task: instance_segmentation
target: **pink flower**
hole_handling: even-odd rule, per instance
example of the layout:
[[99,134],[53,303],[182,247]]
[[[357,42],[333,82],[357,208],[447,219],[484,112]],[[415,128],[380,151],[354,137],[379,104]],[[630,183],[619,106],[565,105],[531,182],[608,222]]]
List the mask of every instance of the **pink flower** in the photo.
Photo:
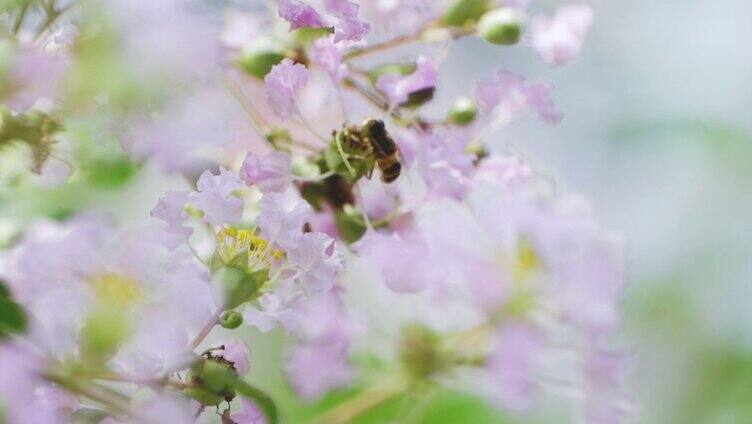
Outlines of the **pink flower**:
[[336,248],[335,241],[328,235],[321,233],[305,233],[298,240],[293,248],[287,252],[290,263],[295,266],[296,270],[295,278],[309,290],[327,290],[333,286],[336,274],[342,269],[343,258]]
[[441,133],[421,133],[415,135],[418,142],[416,160],[419,170],[431,194],[441,196],[453,197],[459,199],[464,195],[469,178],[474,170],[474,164],[475,156],[470,154],[465,151],[467,140],[463,138]]
[[237,340],[231,340],[223,343],[224,348],[219,355],[225,359],[233,363],[236,370],[241,377],[247,374],[250,368],[248,360],[249,350],[244,342]]
[[242,411],[231,414],[231,419],[237,424],[267,424],[267,420],[265,416],[256,404],[251,400],[244,398],[241,401],[242,407]]
[[494,386],[494,394],[497,400],[505,407],[511,409],[523,409],[529,405],[534,390],[535,374],[534,376],[536,358],[543,348],[541,337],[533,328],[523,324],[507,324],[498,331],[498,345],[489,357],[486,367]]
[[410,94],[425,89],[435,87],[438,80],[438,73],[433,63],[429,58],[421,56],[417,60],[416,65],[416,69],[412,74],[405,76],[401,76],[392,74],[382,75],[378,80],[376,84],[377,88],[387,95],[392,106],[404,103],[408,100]]
[[315,9],[309,5],[301,1],[295,0],[276,0],[277,3],[279,16],[290,23],[290,31],[297,29],[307,27],[319,28],[324,26],[324,24],[321,17]]
[[512,190],[531,182],[535,179],[533,172],[527,163],[517,156],[503,156],[494,154],[482,160],[478,166],[476,171],[472,178],[473,184],[497,184],[500,182]]
[[342,62],[345,50],[347,46],[345,42],[334,43],[333,36],[316,40],[313,44],[310,50],[310,54],[312,61],[326,71],[333,82],[337,84],[344,78],[350,75],[346,64]]
[[286,369],[295,391],[305,400],[315,400],[330,390],[350,383],[355,375],[349,362],[350,340],[356,328],[345,313],[344,308],[334,291],[312,297],[301,308],[297,325],[300,342],[289,354]]
[[335,32],[333,40],[334,44],[344,40],[355,41],[360,41],[370,29],[370,25],[359,20],[358,16],[359,5],[347,0],[324,0],[325,7],[328,12],[338,20],[334,27]]
[[534,17],[531,24],[531,44],[543,61],[552,66],[559,66],[570,62],[577,58],[581,52],[585,37],[593,21],[593,10],[585,4],[571,4],[559,8],[553,17],[548,17],[541,15]]
[[289,334],[296,326],[295,317],[295,312],[292,308],[290,303],[284,301],[281,295],[274,293],[266,293],[260,297],[258,301],[259,307],[248,307],[243,314],[245,324],[256,327],[260,331],[265,333],[270,331],[275,328],[277,324],[281,324]]
[[265,78],[266,98],[276,115],[281,119],[286,119],[297,112],[296,97],[299,92],[306,84],[309,77],[309,73],[305,66],[299,63],[295,63],[290,59],[286,58],[280,63],[274,66],[270,72]]
[[361,40],[370,29],[369,25],[359,20],[357,15],[359,8],[358,4],[345,0],[324,0],[323,5],[327,14],[324,18],[317,10],[305,2],[294,0],[277,0],[279,15],[290,24],[290,30],[306,27],[334,27],[334,44],[344,40],[357,41]]
[[65,54],[44,52],[33,48],[23,48],[16,51],[11,63],[8,76],[12,87],[12,93],[7,103],[10,107],[17,110],[25,110],[33,106],[37,99],[42,98],[54,99],[62,87],[62,79],[69,66],[70,59]]
[[424,240],[414,236],[400,237],[396,235],[389,236],[374,232],[369,232],[357,243],[356,250],[360,256],[367,259],[378,268],[381,273],[386,285],[392,290],[399,293],[416,293],[425,289],[439,278],[440,262],[437,257],[432,255]]
[[286,370],[292,382],[293,387],[300,397],[309,401],[313,401],[332,389],[345,386],[351,382],[354,376],[354,372],[347,360],[347,347],[342,345],[329,343],[321,343],[319,344],[301,344],[295,347],[289,355]]
[[293,198],[284,194],[274,193],[265,194],[260,202],[261,210],[258,220],[258,224],[264,237],[271,242],[276,244],[284,250],[293,249],[296,245],[298,240],[303,233],[303,225],[310,219],[312,212],[311,207],[305,202],[301,200]]
[[504,120],[510,121],[530,110],[535,111],[541,120],[549,124],[554,124],[560,121],[561,115],[556,109],[550,97],[552,86],[547,83],[528,83],[524,76],[504,70],[498,72],[496,81],[483,82],[477,83],[476,94],[476,100],[482,111],[487,114],[495,112]]
[[202,173],[197,183],[198,192],[192,193],[190,199],[194,206],[204,212],[203,221],[215,225],[222,225],[226,223],[234,224],[240,221],[243,213],[243,200],[234,195],[234,192],[244,186],[242,182],[236,174],[221,167],[219,175],[215,175],[209,170]]
[[291,160],[288,154],[281,152],[273,152],[261,157],[249,151],[246,157],[239,172],[241,179],[249,186],[256,185],[263,193],[282,192],[286,190],[290,184],[292,179],[291,170]]
[[586,354],[583,370],[585,381],[585,396],[583,400],[585,422],[592,423],[618,423],[625,422],[632,409],[631,403],[624,394],[625,379],[633,360],[631,356],[623,352],[606,350],[592,346]]
[[177,191],[169,190],[158,202],[156,206],[151,211],[151,216],[164,221],[167,225],[164,230],[165,234],[164,242],[167,248],[173,250],[184,243],[186,243],[193,232],[193,228],[182,225],[182,221],[188,218],[188,214],[184,209],[185,204],[190,200],[190,194],[186,191]]

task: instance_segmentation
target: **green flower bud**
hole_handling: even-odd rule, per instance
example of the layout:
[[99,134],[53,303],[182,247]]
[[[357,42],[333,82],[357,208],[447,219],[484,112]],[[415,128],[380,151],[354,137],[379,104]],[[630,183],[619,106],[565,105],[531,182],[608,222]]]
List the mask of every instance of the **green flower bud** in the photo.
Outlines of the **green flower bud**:
[[127,336],[129,332],[129,328],[122,309],[117,307],[113,307],[108,309],[103,309],[89,316],[80,333],[81,344],[80,347],[82,356],[89,365],[97,365],[102,364],[116,354],[121,344]]
[[442,19],[442,23],[446,26],[456,26],[460,27],[473,24],[489,9],[489,0],[457,0],[446,12]]
[[448,116],[449,121],[455,125],[464,126],[468,125],[474,121],[477,115],[477,108],[473,100],[463,97],[456,100],[449,111]]
[[304,45],[308,45],[321,38],[330,36],[334,31],[332,27],[317,28],[307,27],[303,27],[293,31],[293,35],[296,41]]
[[247,270],[246,268],[233,265],[226,265],[218,268],[215,272],[213,277],[222,287],[224,295],[224,308],[228,310],[234,309],[244,303],[252,301],[261,296],[261,289],[268,279],[269,270],[265,269],[254,271]]
[[361,213],[350,205],[345,205],[344,207],[336,212],[335,218],[336,224],[342,240],[348,243],[353,243],[359,240],[365,233],[367,229],[364,219]]
[[503,45],[511,45],[515,44],[519,41],[522,31],[523,17],[515,10],[511,8],[499,8],[486,13],[479,19],[477,30],[479,35],[492,44]]
[[226,311],[221,314],[220,320],[220,325],[224,328],[229,329],[233,329],[237,328],[242,324],[243,320],[243,315],[235,311]]
[[239,66],[249,74],[259,79],[263,79],[271,71],[272,67],[281,62],[285,57],[285,55],[279,52],[273,51],[260,51],[256,52],[244,52],[238,59]]
[[184,394],[194,399],[205,406],[215,406],[224,401],[230,402],[235,398],[236,394],[234,387],[234,383],[237,378],[237,373],[231,363],[220,357],[214,357],[208,354],[208,357],[203,358],[190,369],[186,377],[191,387],[184,390]]

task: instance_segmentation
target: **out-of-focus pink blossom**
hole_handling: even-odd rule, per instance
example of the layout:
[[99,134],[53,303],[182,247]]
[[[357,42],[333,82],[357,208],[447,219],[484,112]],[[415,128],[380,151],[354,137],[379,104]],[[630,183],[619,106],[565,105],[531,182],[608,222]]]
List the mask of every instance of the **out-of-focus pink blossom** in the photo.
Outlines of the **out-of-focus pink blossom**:
[[274,66],[270,72],[265,78],[266,98],[276,115],[282,119],[286,119],[299,111],[296,105],[296,97],[298,93],[306,84],[309,77],[309,73],[305,66],[286,58],[280,63]]
[[349,384],[355,375],[349,361],[350,340],[357,328],[352,324],[335,292],[330,291],[310,298],[301,309],[299,322],[297,326],[300,342],[290,353],[287,359],[286,370],[296,392],[305,400],[314,400],[332,389]]
[[416,60],[416,69],[412,74],[405,76],[390,74],[383,75],[378,79],[376,84],[377,88],[387,95],[392,106],[406,102],[410,94],[425,89],[435,87],[438,81],[438,73],[431,59],[421,56]]
[[243,210],[243,201],[233,193],[244,186],[242,182],[236,174],[222,167],[219,174],[215,175],[209,170],[205,171],[200,177],[197,183],[197,187],[198,191],[191,194],[190,199],[193,205],[204,213],[203,221],[215,225],[222,225],[226,223],[233,224],[239,222],[242,216]]
[[588,423],[601,423],[616,424],[624,422],[630,414],[632,408],[630,403],[624,394],[625,379],[633,359],[630,355],[619,351],[611,351],[595,347],[586,353],[583,371],[585,382],[585,396],[583,400],[584,420]]
[[320,344],[302,344],[295,347],[289,355],[286,369],[295,390],[303,399],[310,401],[317,399],[331,389],[345,386],[351,382],[354,376],[354,372],[347,361],[347,350],[345,346],[331,343],[324,343]]
[[482,111],[487,114],[496,113],[505,121],[510,121],[531,110],[535,111],[543,122],[554,124],[560,121],[561,115],[556,109],[550,97],[550,93],[553,88],[551,84],[545,82],[529,83],[524,76],[505,70],[498,71],[496,80],[478,83],[476,90],[476,100]]
[[360,41],[370,29],[370,25],[361,21],[358,17],[359,4],[346,0],[324,0],[325,7],[328,13],[335,17],[337,21],[334,27],[334,44],[344,40],[355,41]]
[[62,87],[62,79],[69,66],[70,60],[66,55],[60,52],[45,52],[31,47],[18,49],[12,57],[8,76],[12,87],[11,95],[7,102],[8,106],[19,111],[23,111],[33,106],[38,99],[43,98],[54,100]]
[[350,75],[346,64],[342,62],[347,43],[343,41],[335,43],[332,37],[317,39],[313,44],[310,50],[310,54],[312,61],[326,71],[333,82],[337,85],[344,78]]
[[243,398],[241,402],[242,406],[242,411],[231,414],[231,419],[237,424],[267,424],[267,420],[265,416],[256,404],[251,400]]
[[325,26],[319,13],[314,8],[302,1],[294,0],[276,0],[277,3],[279,16],[290,23],[290,30],[293,30],[306,27],[316,28]]
[[233,11],[227,15],[224,28],[220,38],[225,46],[238,50],[241,50],[247,47],[259,34],[262,27],[261,22],[252,14]]
[[278,245],[284,250],[295,248],[297,241],[303,233],[303,225],[309,220],[312,213],[312,209],[306,202],[281,193],[271,193],[264,195],[261,201],[261,212],[258,219],[258,223],[262,234],[266,239]]
[[560,7],[552,17],[540,15],[534,17],[531,24],[531,34],[530,38],[532,46],[537,52],[543,61],[552,66],[559,66],[570,62],[578,57],[582,49],[585,37],[593,21],[593,10],[586,4],[572,4]]
[[505,408],[518,410],[529,406],[535,387],[535,362],[543,347],[540,335],[532,328],[523,324],[509,324],[502,327],[498,332],[498,345],[490,355],[486,367],[494,386],[493,391],[494,396]]
[[249,351],[245,343],[238,340],[231,340],[223,343],[224,348],[218,355],[233,363],[236,370],[241,377],[248,373],[250,368],[248,359]]
[[164,242],[167,247],[172,250],[187,242],[193,232],[193,228],[182,225],[182,221],[188,218],[188,213],[184,209],[185,205],[190,201],[190,194],[186,191],[177,191],[169,190],[158,202],[151,212],[151,216],[164,221],[167,225],[164,230],[165,234]]
[[263,193],[282,192],[288,188],[292,180],[291,167],[291,160],[288,154],[281,152],[272,152],[262,157],[250,152],[249,152],[244,160],[239,173],[242,180],[249,186],[257,186]]
[[508,187],[512,189],[522,186],[534,179],[533,172],[527,163],[517,156],[503,156],[494,154],[482,160],[478,166],[476,171],[472,178],[473,184],[496,183],[501,182]]
[[372,231],[366,234],[357,244],[356,248],[360,256],[366,258],[379,269],[388,287],[397,293],[414,293],[422,291],[439,278],[441,261],[437,257],[432,255],[424,241],[412,235],[401,237],[394,235],[389,236]]
[[241,107],[226,89],[218,85],[208,85],[177,97],[168,102],[162,110],[150,112],[149,116],[135,116],[132,123],[122,131],[121,143],[126,150],[136,158],[150,161],[158,165],[161,170],[168,173],[183,171],[192,167],[207,150],[223,148],[234,145],[246,146],[255,133]]

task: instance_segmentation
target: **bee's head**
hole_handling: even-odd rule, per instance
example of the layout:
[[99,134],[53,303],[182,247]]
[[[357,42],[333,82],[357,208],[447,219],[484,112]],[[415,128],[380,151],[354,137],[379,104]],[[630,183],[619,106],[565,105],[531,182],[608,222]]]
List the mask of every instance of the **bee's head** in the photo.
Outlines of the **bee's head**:
[[385,125],[383,121],[371,118],[368,118],[363,122],[362,127],[364,131],[369,132],[373,130],[380,131],[385,131]]

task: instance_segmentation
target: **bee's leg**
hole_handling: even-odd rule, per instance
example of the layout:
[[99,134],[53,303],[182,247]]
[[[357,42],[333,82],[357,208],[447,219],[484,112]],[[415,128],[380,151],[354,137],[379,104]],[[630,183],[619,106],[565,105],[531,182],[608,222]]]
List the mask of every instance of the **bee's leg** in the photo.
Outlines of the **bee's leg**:
[[335,137],[335,144],[337,148],[338,152],[342,159],[345,166],[348,170],[353,178],[356,176],[355,170],[352,168],[342,147],[340,137]]
[[370,168],[366,175],[366,178],[370,180],[372,176],[375,166],[375,162]]

